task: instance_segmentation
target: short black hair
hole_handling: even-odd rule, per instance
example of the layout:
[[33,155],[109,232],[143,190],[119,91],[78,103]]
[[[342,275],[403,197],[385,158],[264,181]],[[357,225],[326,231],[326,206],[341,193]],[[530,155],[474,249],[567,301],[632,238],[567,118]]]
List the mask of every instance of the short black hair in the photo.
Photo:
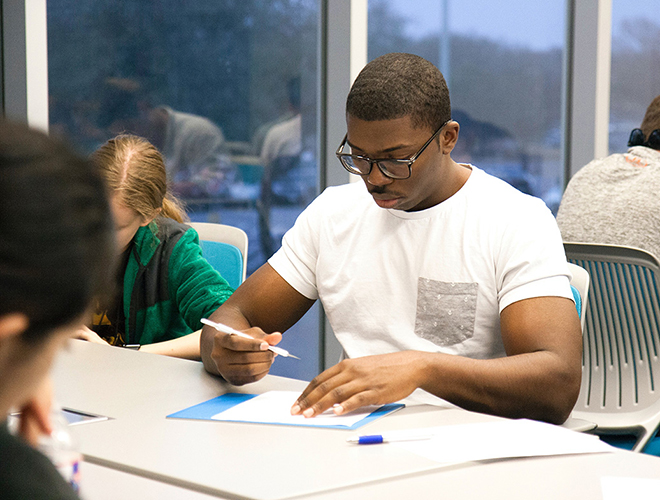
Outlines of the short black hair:
[[50,331],[69,323],[83,314],[89,306],[93,297],[112,284],[114,258],[116,254],[113,224],[102,179],[92,163],[76,154],[67,146],[21,124],[0,121],[0,316],[12,313],[23,313],[29,318],[29,327],[22,337],[26,340],[35,341],[47,338]]
[[426,127],[434,131],[451,118],[451,109],[448,89],[443,75],[433,64],[421,57],[405,53],[389,53],[375,59],[366,65],[356,79],[348,95],[346,106],[346,113],[364,121],[387,120],[410,116],[414,127],[418,128]]

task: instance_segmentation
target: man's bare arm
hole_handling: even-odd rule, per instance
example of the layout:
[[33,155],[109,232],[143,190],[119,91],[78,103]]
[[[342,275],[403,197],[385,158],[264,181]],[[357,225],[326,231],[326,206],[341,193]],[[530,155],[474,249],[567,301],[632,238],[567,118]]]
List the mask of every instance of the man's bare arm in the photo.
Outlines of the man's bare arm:
[[202,330],[200,344],[202,360],[207,371],[221,375],[232,384],[240,385],[258,380],[267,374],[273,361],[273,353],[267,350],[268,344],[275,345],[281,340],[281,333],[297,322],[314,303],[299,293],[284,280],[267,262],[245,281],[221,307],[210,316],[213,321],[226,324],[254,336],[255,341],[221,333],[206,325]]
[[565,421],[573,407],[579,393],[581,373],[581,353],[582,343],[579,319],[573,301],[558,297],[540,297],[517,302],[505,308],[501,315],[501,330],[507,357],[489,360],[478,360],[446,354],[410,351],[346,360],[322,373],[311,382],[292,409],[293,413],[301,412],[306,416],[313,416],[339,404],[335,409],[336,413],[347,412],[364,405],[390,403],[406,397],[418,387],[469,410],[515,418],[529,418],[556,423]]

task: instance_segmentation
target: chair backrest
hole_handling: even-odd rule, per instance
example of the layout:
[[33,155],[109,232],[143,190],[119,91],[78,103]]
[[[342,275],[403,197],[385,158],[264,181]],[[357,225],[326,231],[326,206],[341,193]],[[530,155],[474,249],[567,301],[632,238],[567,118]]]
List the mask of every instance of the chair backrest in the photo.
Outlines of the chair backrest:
[[198,232],[203,255],[211,264],[229,283],[233,288],[237,288],[246,278],[248,249],[248,236],[242,229],[222,224],[210,223],[189,223]]
[[589,283],[589,273],[583,268],[573,263],[568,263],[570,272],[571,270],[572,277],[570,282],[572,287],[578,294],[576,298],[576,306],[579,312],[582,330],[584,332],[586,324],[586,310],[588,301]]
[[[660,295],[657,281],[660,276],[660,264],[654,256],[640,249],[619,246],[575,243],[564,243],[568,260],[587,270],[591,281],[587,302],[585,327],[583,337],[583,374],[581,391],[574,411],[595,415],[602,414],[603,422],[596,420],[600,429],[638,429],[644,426],[646,433],[660,422],[660,331]],[[646,425],[633,421],[651,407],[656,407],[654,417],[645,416]],[[608,419],[603,414],[613,414],[617,417]]]

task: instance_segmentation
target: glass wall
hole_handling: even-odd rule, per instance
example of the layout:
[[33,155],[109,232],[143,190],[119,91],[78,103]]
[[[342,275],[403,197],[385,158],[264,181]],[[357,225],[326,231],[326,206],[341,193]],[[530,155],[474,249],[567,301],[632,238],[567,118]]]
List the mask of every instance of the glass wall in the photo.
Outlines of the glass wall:
[[563,52],[565,47],[565,17],[566,5],[564,0],[549,0],[545,2],[471,0],[369,0],[368,60],[388,52],[409,52],[422,56],[438,66],[447,80],[451,96],[453,117],[461,126],[458,144],[452,156],[457,161],[470,163],[504,179],[522,191],[542,198],[553,211],[557,210],[563,190],[563,170],[560,146],[561,129]]
[[[229,0],[182,2],[170,0],[49,0],[47,5],[50,131],[65,136],[87,154],[111,137],[125,131],[149,138],[164,154],[173,191],[185,202],[192,221],[220,222],[245,229],[249,238],[248,274],[256,270],[280,245],[281,237],[318,192],[318,53],[320,0],[281,0],[265,2],[257,0]],[[301,362],[279,359],[272,372],[299,378],[312,378],[318,371],[318,310],[316,306],[285,338],[283,345],[299,355],[302,343],[308,349]]]
[[641,124],[646,109],[653,99],[660,94],[660,3],[656,0],[639,0],[632,2],[625,0],[612,0],[612,43],[609,142],[609,153],[626,152],[630,131]]

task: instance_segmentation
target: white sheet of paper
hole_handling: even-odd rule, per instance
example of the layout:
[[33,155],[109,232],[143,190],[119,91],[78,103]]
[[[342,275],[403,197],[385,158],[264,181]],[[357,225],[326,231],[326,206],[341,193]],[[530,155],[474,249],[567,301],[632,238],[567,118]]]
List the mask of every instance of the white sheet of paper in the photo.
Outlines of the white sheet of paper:
[[328,410],[322,414],[312,418],[306,418],[301,415],[292,416],[289,411],[301,393],[297,391],[269,391],[232,407],[211,417],[213,420],[299,425],[332,426],[341,425],[349,427],[361,420],[377,409],[379,406],[370,406],[362,408],[344,415],[335,415],[332,410]]
[[624,500],[641,498],[646,499],[660,498],[660,479],[605,476],[601,478],[601,484],[603,500]]
[[549,424],[523,419],[519,420],[504,420],[495,422],[442,426],[423,429],[414,429],[415,433],[431,433],[433,438],[426,440],[396,442],[392,444],[429,459],[443,463],[456,463],[492,459],[537,456],[604,452],[613,451],[613,448],[599,440],[597,436],[577,432]]

